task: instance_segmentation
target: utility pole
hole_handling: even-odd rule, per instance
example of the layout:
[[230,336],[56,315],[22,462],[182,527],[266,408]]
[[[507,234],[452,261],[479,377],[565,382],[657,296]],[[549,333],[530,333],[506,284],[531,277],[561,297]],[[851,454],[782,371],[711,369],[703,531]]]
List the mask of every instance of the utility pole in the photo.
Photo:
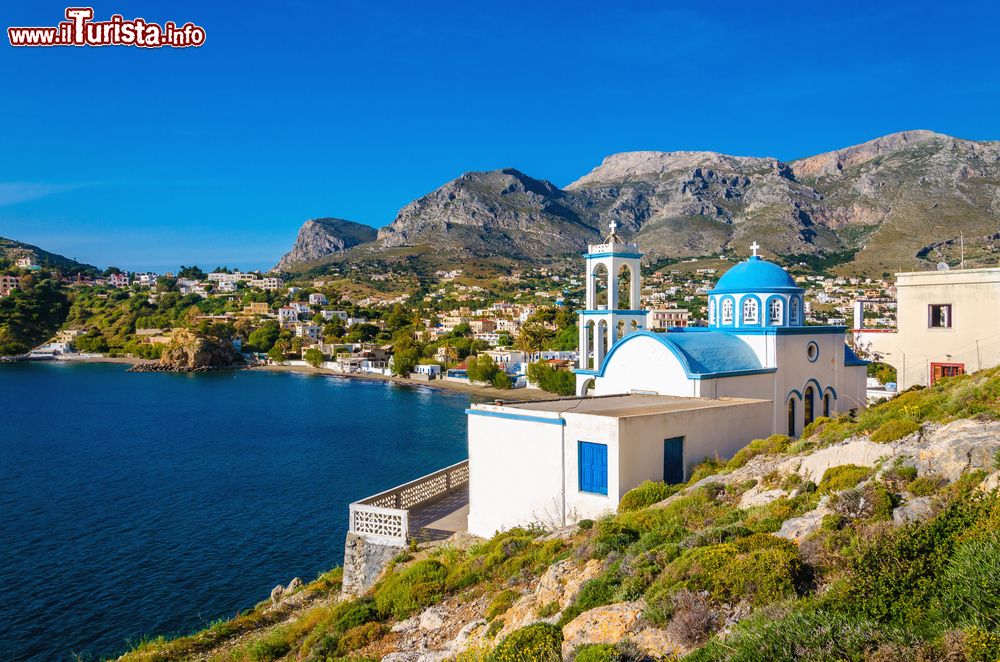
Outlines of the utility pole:
[[964,231],[960,233],[960,269],[964,269]]

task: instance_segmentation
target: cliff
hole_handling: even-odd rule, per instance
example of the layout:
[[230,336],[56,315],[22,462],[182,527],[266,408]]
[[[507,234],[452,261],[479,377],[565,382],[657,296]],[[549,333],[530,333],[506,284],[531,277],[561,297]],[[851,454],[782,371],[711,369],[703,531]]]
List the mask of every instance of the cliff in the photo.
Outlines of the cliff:
[[188,638],[148,642],[123,660],[225,659],[310,660],[340,659],[423,660],[638,660],[642,659],[729,660],[994,660],[1000,652],[1000,475],[996,459],[1000,446],[1000,369],[992,369],[904,393],[853,418],[817,419],[798,441],[779,435],[753,442],[728,461],[706,460],[685,485],[644,484],[624,497],[619,513],[557,530],[515,529],[484,541],[460,533],[444,543],[424,544],[396,558],[367,596],[343,598],[337,573],[289,591],[283,588],[251,612]]
[[372,227],[351,221],[335,218],[319,218],[306,221],[300,229],[292,249],[282,257],[274,268],[278,271],[286,271],[300,265],[312,262],[343,251],[360,244],[374,240],[376,236],[376,230]]
[[158,362],[138,363],[130,369],[135,372],[198,372],[230,367],[243,363],[242,358],[232,347],[231,343],[224,339],[206,337],[190,329],[181,328],[174,331],[170,344],[165,347]]

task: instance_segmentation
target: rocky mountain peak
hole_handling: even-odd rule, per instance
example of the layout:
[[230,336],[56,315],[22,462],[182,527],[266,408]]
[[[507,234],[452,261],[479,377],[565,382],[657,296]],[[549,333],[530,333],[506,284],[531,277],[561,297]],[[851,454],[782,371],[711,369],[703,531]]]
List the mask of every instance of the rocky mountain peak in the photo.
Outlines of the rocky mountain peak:
[[775,158],[745,157],[728,155],[709,151],[678,151],[670,152],[648,151],[635,151],[618,153],[607,156],[598,167],[565,188],[570,191],[590,186],[662,177],[672,173],[705,169],[739,173],[764,170],[778,170],[783,166]]
[[297,265],[317,260],[360,244],[374,240],[377,234],[375,228],[348,220],[336,218],[318,218],[306,221],[300,229],[292,249],[281,258],[275,268],[277,270],[287,270]]
[[874,159],[925,143],[939,140],[942,144],[967,143],[972,142],[958,139],[928,130],[910,130],[890,134],[853,146],[794,161],[790,164],[796,176],[804,178],[826,176],[840,177],[846,169],[866,163]]

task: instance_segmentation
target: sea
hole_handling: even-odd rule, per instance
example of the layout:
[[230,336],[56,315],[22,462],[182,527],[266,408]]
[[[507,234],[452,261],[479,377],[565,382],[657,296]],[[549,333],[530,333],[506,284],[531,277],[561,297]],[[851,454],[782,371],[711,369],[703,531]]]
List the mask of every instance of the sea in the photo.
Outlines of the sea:
[[300,576],[305,582],[342,563],[349,503],[467,458],[464,415],[469,396],[427,388],[323,375],[243,371],[196,374],[128,373],[125,364],[0,363],[0,662],[31,660],[100,660],[120,654],[145,637],[187,634],[265,600],[273,587]]

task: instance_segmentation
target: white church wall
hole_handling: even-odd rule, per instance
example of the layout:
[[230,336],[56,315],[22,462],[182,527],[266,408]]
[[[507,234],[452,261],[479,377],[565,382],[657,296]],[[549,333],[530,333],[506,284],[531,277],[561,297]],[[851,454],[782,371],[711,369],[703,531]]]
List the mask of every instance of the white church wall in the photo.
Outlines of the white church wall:
[[563,425],[476,415],[469,415],[468,420],[469,462],[470,475],[468,531],[487,538],[498,531],[539,522],[548,526],[561,522],[562,514],[561,496],[563,468],[562,443]]
[[663,395],[694,396],[699,395],[697,382],[689,380],[677,357],[653,337],[645,336],[631,339],[625,344],[616,349],[613,359],[608,363],[603,377],[596,380],[595,395],[623,394],[638,391],[656,392]]

